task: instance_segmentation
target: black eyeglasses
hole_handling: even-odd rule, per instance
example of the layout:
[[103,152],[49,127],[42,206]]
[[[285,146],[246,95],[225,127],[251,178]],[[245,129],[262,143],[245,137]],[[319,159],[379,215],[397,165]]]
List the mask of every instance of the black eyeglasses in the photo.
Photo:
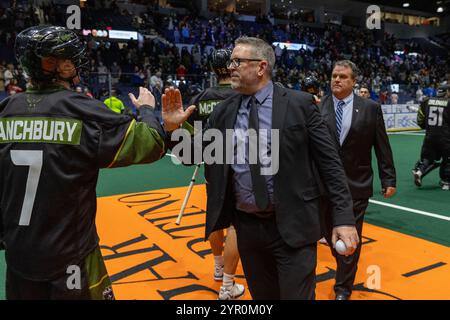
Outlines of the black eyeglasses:
[[233,67],[236,68],[240,66],[241,62],[261,61],[264,61],[261,59],[255,59],[237,58],[233,58],[235,59],[228,60],[226,64],[227,68]]

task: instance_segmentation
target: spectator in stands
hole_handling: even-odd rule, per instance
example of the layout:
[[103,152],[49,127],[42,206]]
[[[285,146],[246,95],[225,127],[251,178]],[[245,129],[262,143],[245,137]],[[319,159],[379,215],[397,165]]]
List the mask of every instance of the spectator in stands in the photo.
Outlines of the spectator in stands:
[[13,78],[14,79],[11,79],[9,84],[7,85],[6,90],[8,94],[9,95],[13,95],[17,93],[23,92],[23,89],[17,85],[17,80]]
[[169,17],[169,24],[167,28],[167,30],[171,31],[174,30],[173,17]]
[[178,84],[178,88],[180,91],[182,95],[183,99],[183,103],[185,103],[185,104],[189,102],[189,99],[191,95],[190,91],[190,87],[189,83],[185,78],[184,76],[181,76]]
[[423,97],[424,95],[421,87],[419,86],[416,92],[416,100],[419,104],[420,103],[423,101]]
[[428,87],[423,90],[424,91],[424,95],[428,97],[436,97],[437,92],[434,85],[432,84],[431,83]]
[[361,97],[369,99],[370,97],[370,91],[367,85],[366,84],[362,84],[360,87],[359,93],[359,97],[360,95]]
[[173,79],[171,75],[170,74],[167,78],[165,85],[165,88],[167,88],[171,86],[175,86],[173,87],[177,88],[177,86],[173,81]]
[[391,104],[398,104],[398,101],[399,97],[397,93],[397,92],[394,91],[391,95]]
[[194,64],[201,67],[202,59],[199,46],[197,45],[193,47],[192,52],[192,59]]
[[190,53],[187,48],[188,47],[183,47],[181,51],[181,63],[185,68],[189,70],[191,68],[192,62],[192,57]]
[[282,52],[282,48],[281,50],[280,44],[277,44],[275,48],[275,55],[277,60],[281,58]]
[[185,43],[190,43],[190,30],[188,24],[185,24],[182,28],[182,42]]
[[144,72],[142,70],[139,66],[135,66],[134,71],[134,73],[132,77],[132,84],[137,87],[141,86],[144,84],[145,76]]
[[187,74],[187,70],[183,64],[180,64],[178,68],[177,67],[176,72],[177,78],[184,78]]
[[104,103],[108,108],[117,113],[123,113],[125,109],[123,102],[119,99],[117,98],[118,94],[117,90],[116,89],[112,89],[111,93],[111,97],[104,100]]
[[150,85],[152,88],[155,87],[157,82],[163,83],[163,81],[161,77],[162,75],[161,71],[157,71],[155,75],[153,75],[150,79]]
[[13,64],[8,64],[6,70],[4,72],[4,83],[5,87],[9,87],[7,86],[11,83],[10,82],[14,77],[14,68]]
[[111,73],[112,81],[112,85],[117,85],[120,79],[122,74],[122,70],[120,66],[118,65],[117,61],[114,61],[111,67]]
[[106,66],[104,65],[102,61],[99,61],[97,69],[98,75],[98,81],[100,88],[102,88],[106,87],[106,83],[108,78],[108,70]]
[[173,32],[174,42],[177,43],[175,44],[180,43],[181,35],[179,31],[178,27],[175,27],[174,31]]
[[388,92],[387,90],[383,90],[380,95],[380,102],[382,105],[387,103],[388,97]]
[[94,50],[98,48],[98,42],[92,37],[90,37],[87,43],[87,46],[89,50]]
[[88,87],[85,87],[83,91],[83,93],[87,96],[91,98],[94,98]]

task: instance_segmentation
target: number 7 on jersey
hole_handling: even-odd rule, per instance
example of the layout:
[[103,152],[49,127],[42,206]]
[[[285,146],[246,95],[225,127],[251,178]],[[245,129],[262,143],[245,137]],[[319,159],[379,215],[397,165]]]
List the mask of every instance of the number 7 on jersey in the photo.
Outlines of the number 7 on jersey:
[[27,179],[25,195],[22,207],[19,223],[20,226],[29,226],[34,203],[40,176],[43,163],[43,151],[19,150],[11,150],[10,153],[13,164],[17,166],[30,166]]

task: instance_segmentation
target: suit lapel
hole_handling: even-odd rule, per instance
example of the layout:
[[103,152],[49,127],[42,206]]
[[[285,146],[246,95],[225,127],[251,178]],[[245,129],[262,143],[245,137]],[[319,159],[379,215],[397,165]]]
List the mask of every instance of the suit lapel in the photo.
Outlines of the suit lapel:
[[351,124],[350,129],[343,143],[343,147],[350,139],[354,132],[359,120],[360,114],[362,111],[360,107],[361,106],[361,102],[359,99],[359,95],[358,97],[355,93],[353,101],[353,107]]
[[225,129],[234,129],[235,121],[236,123],[237,113],[239,108],[242,100],[242,95],[239,94],[234,97],[233,98],[228,104],[226,108],[225,123]]
[[[230,129],[234,129],[235,121],[236,123],[237,114],[241,104],[242,99],[242,95],[240,94],[236,94],[227,105],[226,107],[224,119],[225,130]],[[226,179],[228,176],[229,169],[230,165],[228,161],[225,161],[224,170],[223,174]],[[226,145],[228,144],[224,144],[224,155],[228,155],[226,154],[231,150],[227,150]],[[225,132],[225,136],[227,136],[226,134]],[[229,159],[227,160],[231,160],[233,159]]]
[[272,106],[272,129],[282,129],[283,127],[284,121],[288,106],[288,100],[287,93],[284,89],[279,87],[279,86],[274,84],[274,88]]

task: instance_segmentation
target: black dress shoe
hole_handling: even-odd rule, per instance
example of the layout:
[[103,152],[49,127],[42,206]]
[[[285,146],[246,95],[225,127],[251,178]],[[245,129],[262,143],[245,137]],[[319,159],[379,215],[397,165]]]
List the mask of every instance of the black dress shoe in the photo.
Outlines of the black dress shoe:
[[335,300],[349,300],[350,295],[345,293],[340,293],[336,294]]

